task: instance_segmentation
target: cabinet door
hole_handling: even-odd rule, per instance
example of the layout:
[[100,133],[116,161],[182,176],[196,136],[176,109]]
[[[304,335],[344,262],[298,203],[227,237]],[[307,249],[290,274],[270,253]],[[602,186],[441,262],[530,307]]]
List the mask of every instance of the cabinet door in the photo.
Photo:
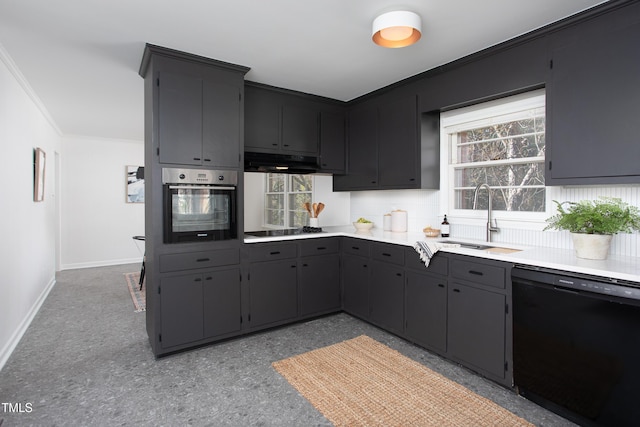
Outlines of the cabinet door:
[[636,16],[634,24],[623,26],[618,24],[606,29],[600,28],[590,28],[582,34],[580,41],[553,51],[551,76],[547,91],[547,135],[548,141],[547,184],[596,184],[640,182],[640,147],[637,136],[637,121],[640,104],[640,56],[637,51],[640,38],[640,24]]
[[345,143],[345,115],[342,113],[336,113],[323,111],[320,115],[320,144],[321,168],[323,171],[337,173],[345,173],[345,154],[346,150]]
[[240,272],[238,268],[232,268],[232,269],[208,272],[203,275],[203,294],[204,316],[204,337],[211,337],[240,331],[241,321],[241,303],[240,280]]
[[377,132],[378,112],[377,107],[370,106],[353,110],[349,113],[347,154],[347,174],[334,176],[334,190],[341,191],[374,188],[378,186],[378,136]]
[[200,165],[202,161],[202,102],[203,96],[201,79],[188,76],[165,73],[160,73],[158,81],[158,101],[159,115],[158,120],[159,162],[187,165]]
[[419,188],[419,172],[420,140],[418,136],[417,107],[417,97],[414,95],[383,102],[379,105],[379,140],[378,145],[379,157],[378,174],[380,187],[399,188]]
[[343,303],[343,309],[349,313],[365,319],[369,318],[369,262],[368,258],[347,255],[343,255],[342,262]]
[[163,349],[203,339],[203,283],[201,274],[192,274],[177,277],[163,278],[160,281],[161,341]]
[[240,94],[240,89],[236,86],[208,81],[203,82],[203,152],[202,159],[205,166],[236,168],[240,168],[240,117],[242,116]]
[[257,263],[251,264],[249,271],[250,295],[250,327],[256,327],[295,318],[297,314],[297,266],[295,260],[284,260],[278,261]]
[[246,151],[269,152],[279,151],[280,141],[280,100],[277,95],[267,90],[250,86],[245,86],[245,138],[244,145]]
[[318,112],[314,109],[296,105],[284,105],[282,109],[282,136],[281,147],[282,151],[294,154],[301,154],[318,155],[319,132],[318,119]]
[[372,263],[370,282],[370,317],[371,321],[393,332],[401,333],[403,329],[404,317],[404,268],[380,262]]
[[500,378],[505,378],[506,297],[503,295],[463,285],[454,282],[449,284],[448,297],[448,353],[461,362]]
[[306,257],[300,261],[298,287],[300,298],[300,315],[304,316],[307,315],[326,312],[340,309],[340,294],[339,255],[334,254],[330,255]]
[[447,281],[445,277],[407,271],[406,276],[405,301],[405,335],[411,340],[420,345],[442,352],[446,352],[447,312]]

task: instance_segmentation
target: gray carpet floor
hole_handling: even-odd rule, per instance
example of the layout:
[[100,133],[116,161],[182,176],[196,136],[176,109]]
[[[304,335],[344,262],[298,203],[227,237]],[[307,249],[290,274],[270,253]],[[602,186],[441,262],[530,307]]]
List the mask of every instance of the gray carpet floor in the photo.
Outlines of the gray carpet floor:
[[326,426],[331,424],[288,384],[270,365],[274,361],[365,334],[492,400],[538,426],[569,426],[573,424],[543,409],[510,391],[403,340],[346,314],[337,314],[220,343],[156,360],[151,352],[145,328],[145,313],[135,311],[122,273],[138,270],[139,264],[61,271],[57,276],[57,282],[21,341],[0,374],[0,402],[29,403],[30,411],[9,414],[0,407],[0,426],[283,426]]

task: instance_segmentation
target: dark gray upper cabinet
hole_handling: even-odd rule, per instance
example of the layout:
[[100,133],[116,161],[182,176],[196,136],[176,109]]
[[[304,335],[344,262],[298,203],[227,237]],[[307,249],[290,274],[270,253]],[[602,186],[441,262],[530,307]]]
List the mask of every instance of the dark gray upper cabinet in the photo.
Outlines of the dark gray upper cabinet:
[[432,128],[439,123],[439,113],[418,115],[417,95],[393,94],[382,96],[350,110],[348,115],[347,170],[345,176],[334,176],[334,190],[339,191],[378,189],[396,189],[439,188],[439,128],[436,133]]
[[164,163],[171,163],[189,165],[202,165],[202,114],[193,114],[201,110],[203,97],[202,88],[202,80],[188,76],[160,72],[157,80],[159,117],[158,118],[159,162]]
[[270,91],[252,86],[246,84],[245,89],[245,139],[244,143],[246,151],[277,151],[280,147],[280,102],[277,96]]
[[245,90],[246,94],[245,111],[245,150],[250,151],[305,155],[318,155],[319,149],[319,112],[312,102],[300,97],[283,93],[275,89],[247,85]]
[[377,129],[378,123],[378,111],[377,106],[364,106],[366,107],[355,108],[348,113],[347,170],[347,174],[334,176],[333,182],[335,191],[344,191],[364,189],[375,189],[378,185],[378,133]]
[[305,154],[305,153],[317,155],[319,150],[319,114],[317,110],[311,107],[292,105],[282,105],[282,140],[281,142],[283,151]]
[[158,88],[158,148],[159,162],[165,164],[188,165],[234,168],[240,168],[241,134],[241,119],[243,111],[241,79],[235,84],[224,83],[186,73],[182,74],[161,71],[156,81]]
[[241,168],[241,157],[242,145],[240,140],[243,112],[243,104],[241,100],[241,88],[227,84],[223,84],[213,81],[203,80],[203,134],[202,153],[203,165],[228,168]]
[[[549,83],[547,89],[547,144],[546,185],[636,183],[640,182],[640,144],[638,140],[637,121],[640,108],[640,55],[637,50],[640,37],[640,7],[636,7],[637,13],[626,18],[621,18],[606,27],[602,21],[597,25],[585,24],[576,41],[556,49],[552,53]],[[603,17],[604,22],[612,17]]]
[[339,173],[345,174],[346,160],[345,156],[346,152],[345,142],[346,136],[346,116],[344,112],[320,111],[320,146],[321,168],[324,172]]
[[320,166],[323,172],[344,173],[345,167],[345,107],[341,102],[289,90],[249,82],[245,87],[245,150],[249,152],[259,152],[314,156],[321,156]]
[[379,105],[379,138],[378,142],[379,168],[378,174],[379,178],[379,186],[385,188],[417,188],[419,184],[419,149],[420,141],[418,133],[416,96],[408,96],[389,100]]

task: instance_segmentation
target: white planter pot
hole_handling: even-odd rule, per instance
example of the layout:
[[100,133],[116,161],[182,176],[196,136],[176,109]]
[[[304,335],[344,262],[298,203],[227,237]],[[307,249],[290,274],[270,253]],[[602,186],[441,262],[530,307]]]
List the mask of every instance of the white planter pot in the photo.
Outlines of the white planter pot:
[[572,238],[575,251],[578,258],[598,260],[603,260],[607,258],[611,242],[613,236],[611,235],[588,234],[576,233],[571,233]]

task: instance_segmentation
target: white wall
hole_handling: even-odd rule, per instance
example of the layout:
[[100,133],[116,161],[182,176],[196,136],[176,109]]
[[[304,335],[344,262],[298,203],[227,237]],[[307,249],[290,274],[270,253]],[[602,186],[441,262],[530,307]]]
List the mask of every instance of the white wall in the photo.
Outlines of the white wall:
[[63,196],[62,200],[61,231],[61,269],[70,269],[97,266],[141,262],[145,244],[133,240],[132,235],[145,235],[144,224],[144,203],[126,203],[126,165],[144,165],[144,141],[115,140],[77,136],[69,137],[65,136],[62,141],[61,187]]
[[[439,206],[439,190],[388,190],[386,191],[364,191],[351,193],[351,222],[362,216],[375,222],[377,227],[382,225],[382,215],[396,208],[408,211],[408,230],[413,231],[420,231],[428,225],[437,226],[442,222],[443,214]],[[500,232],[493,234],[493,242],[521,244],[568,249],[573,248],[569,233],[557,231],[541,231],[546,223],[541,223],[537,229],[525,229],[507,228],[504,223],[499,223]],[[548,187],[552,199],[560,201],[577,201],[585,199],[595,199],[601,196],[619,197],[631,205],[640,206],[640,185],[625,185],[623,186],[563,187]],[[640,256],[640,240],[637,232],[632,234],[618,234],[612,239],[611,254],[636,257]],[[464,238],[485,240],[485,220],[477,220],[478,224],[466,225],[458,224],[455,217],[449,217],[452,238]]]
[[[56,160],[56,154],[60,148],[60,133],[44,108],[0,44],[0,178],[4,185],[2,201],[0,208],[0,235],[2,239],[0,246],[0,270],[2,274],[0,281],[0,370],[14,349],[40,305],[55,282],[56,218]],[[42,148],[46,154],[45,187],[44,202],[33,202],[33,152],[36,147]]]

